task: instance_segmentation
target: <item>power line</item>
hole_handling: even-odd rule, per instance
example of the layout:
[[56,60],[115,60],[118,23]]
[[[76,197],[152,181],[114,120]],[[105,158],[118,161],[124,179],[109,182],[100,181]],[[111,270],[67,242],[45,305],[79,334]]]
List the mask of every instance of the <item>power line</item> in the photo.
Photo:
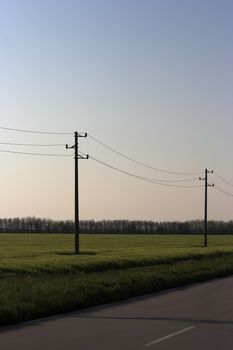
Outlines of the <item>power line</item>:
[[[135,174],[136,177],[150,181],[160,182],[171,183],[178,182],[176,183],[183,182],[189,182],[197,180],[197,178],[196,177],[192,178],[184,179],[168,180],[161,179],[149,178],[140,176]],[[102,163],[103,164],[108,166],[116,170],[121,170],[117,168],[108,164],[93,157],[92,158],[92,159]],[[80,152],[79,153],[83,155],[85,154],[81,152]],[[130,174],[129,173],[125,171],[126,174]]]
[[226,191],[225,191],[219,187],[220,186],[215,185],[214,189],[217,190],[217,191],[229,196],[233,197],[233,194]]
[[148,182],[164,186],[171,187],[186,188],[203,187],[202,185],[175,185],[166,183],[166,180],[161,180],[161,182],[155,179],[152,179],[144,177],[131,173],[128,172],[115,167],[109,164],[99,160],[91,156],[89,156],[89,158],[101,164],[114,170],[132,177]]
[[177,175],[199,175],[203,173],[201,172],[176,172],[168,170],[161,169],[159,168],[153,167],[140,161],[134,159],[112,148],[108,146],[94,137],[92,135],[88,134],[89,137],[99,144],[110,150],[116,154],[120,155],[120,156],[125,158],[137,164],[153,170],[165,173]]
[[23,129],[9,128],[0,126],[0,129],[5,130],[18,132],[29,133],[40,134],[57,135],[70,135],[74,133],[55,132],[43,131],[29,130]]
[[0,142],[1,145],[8,145],[19,146],[40,147],[56,147],[60,146],[64,147],[65,146],[64,142],[63,144],[37,144],[25,143],[27,144],[22,143],[18,143],[4,142]]
[[0,152],[5,153],[17,154],[24,155],[40,156],[57,157],[72,157],[72,155],[56,154],[39,153],[25,152],[14,151],[6,150],[0,150]]
[[226,180],[221,176],[219,175],[215,172],[214,173],[215,175],[224,182],[229,185],[233,187],[233,184]]

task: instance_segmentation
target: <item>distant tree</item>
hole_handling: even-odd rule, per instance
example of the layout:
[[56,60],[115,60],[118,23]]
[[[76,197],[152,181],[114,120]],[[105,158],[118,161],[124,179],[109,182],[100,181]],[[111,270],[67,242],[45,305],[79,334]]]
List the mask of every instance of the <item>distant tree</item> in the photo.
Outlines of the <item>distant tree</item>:
[[[131,220],[104,220],[100,221],[88,220],[80,221],[80,229],[81,233],[87,233],[92,234],[101,233],[106,234],[110,233],[115,234],[189,234],[202,234],[204,229],[204,225],[202,220],[194,220],[182,222],[175,221],[171,222],[166,221],[162,222],[149,221]],[[59,221],[48,219],[43,219],[32,217],[28,217],[24,218],[0,218],[0,232],[3,233],[74,233],[74,222],[70,220]],[[208,222],[209,234],[233,234],[233,221],[216,221],[212,220]]]

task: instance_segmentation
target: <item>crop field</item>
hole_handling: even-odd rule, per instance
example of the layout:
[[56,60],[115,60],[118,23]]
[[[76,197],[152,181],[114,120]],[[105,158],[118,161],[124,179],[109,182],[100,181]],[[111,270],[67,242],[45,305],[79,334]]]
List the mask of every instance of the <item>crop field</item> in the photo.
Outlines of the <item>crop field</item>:
[[73,254],[74,244],[74,235],[54,234],[0,234],[0,324],[4,325],[23,321],[92,306],[187,284],[212,278],[233,274],[233,236],[209,236],[209,248],[203,248],[203,237],[191,235],[80,235],[80,255]]

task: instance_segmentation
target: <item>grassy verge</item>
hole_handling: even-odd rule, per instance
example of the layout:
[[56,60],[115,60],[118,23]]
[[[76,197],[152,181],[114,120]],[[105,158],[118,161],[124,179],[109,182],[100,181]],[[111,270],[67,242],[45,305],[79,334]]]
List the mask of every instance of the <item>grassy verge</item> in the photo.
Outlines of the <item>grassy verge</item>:
[[203,237],[199,236],[175,235],[87,235],[81,236],[81,254],[77,256],[73,254],[74,244],[73,235],[19,234],[0,234],[0,276],[5,273],[16,274],[46,274],[88,272],[97,272],[111,270],[127,269],[132,267],[147,266],[162,264],[170,264],[192,259],[197,260],[207,256],[216,257],[224,255],[233,254],[233,236],[213,236],[209,237],[209,245],[208,249],[203,247]]
[[212,241],[212,246],[207,249],[201,247],[196,236],[191,242],[191,237],[128,237],[120,238],[121,242],[117,241],[117,237],[108,237],[108,241],[103,244],[105,237],[100,237],[98,242],[86,242],[85,251],[79,256],[73,256],[71,249],[63,246],[64,241],[69,246],[70,237],[40,237],[8,236],[2,238],[7,240],[5,247],[12,247],[12,240],[17,238],[19,245],[15,244],[8,259],[5,249],[0,250],[0,325],[5,325],[97,305],[187,284],[206,280],[212,278],[233,274],[233,238],[221,238],[219,242]]

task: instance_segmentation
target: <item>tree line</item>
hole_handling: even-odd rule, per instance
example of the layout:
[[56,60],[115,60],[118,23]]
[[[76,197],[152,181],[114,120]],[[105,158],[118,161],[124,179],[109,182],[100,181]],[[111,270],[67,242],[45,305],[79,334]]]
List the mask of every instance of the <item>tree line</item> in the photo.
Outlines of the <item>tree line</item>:
[[[91,220],[80,221],[80,232],[83,233],[96,234],[100,233],[105,234],[109,233],[112,234],[202,234],[204,230],[204,222],[201,220],[192,220],[183,222],[177,221],[166,221],[160,222],[136,220],[103,220],[99,221]],[[74,222],[71,220],[58,220],[44,219],[33,217],[28,217],[24,218],[4,218],[0,219],[0,233],[65,233],[69,234],[74,232]],[[212,220],[208,222],[208,228],[209,234],[233,234],[233,220],[227,221],[218,221]]]

